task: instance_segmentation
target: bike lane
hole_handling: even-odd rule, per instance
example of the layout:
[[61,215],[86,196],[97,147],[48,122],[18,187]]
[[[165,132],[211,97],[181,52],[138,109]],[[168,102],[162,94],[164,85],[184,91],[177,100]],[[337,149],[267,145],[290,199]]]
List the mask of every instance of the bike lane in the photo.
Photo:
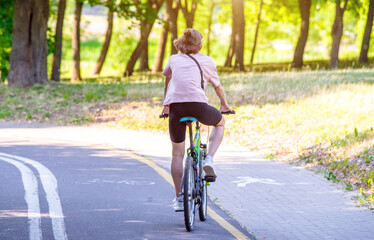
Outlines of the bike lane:
[[[173,188],[158,171],[136,157],[124,153],[120,151],[83,146],[38,142],[32,142],[26,143],[22,141],[9,142],[2,140],[0,147],[0,152],[25,157],[37,161],[48,168],[56,177],[58,184],[58,193],[61,201],[67,238],[74,239],[206,239],[238,239],[209,216],[207,221],[201,222],[196,215],[195,231],[189,233],[185,231],[183,213],[175,213],[171,207],[171,201],[173,197]],[[0,175],[5,181],[0,183],[1,189],[5,189],[2,184],[18,186],[14,188],[6,188],[7,194],[1,194],[0,219],[0,235],[6,238],[27,239],[27,216],[19,217],[1,217],[8,211],[27,211],[27,207],[24,201],[19,174],[13,168],[13,171],[1,171]],[[39,181],[39,194],[41,214],[41,229],[44,239],[53,239],[52,226],[46,195],[40,182],[41,176],[32,168]],[[240,229],[240,226],[210,201],[211,210],[234,226]],[[4,204],[16,200],[22,207]],[[0,162],[4,169],[11,167],[4,162]],[[13,231],[9,231],[9,226],[19,226]]]

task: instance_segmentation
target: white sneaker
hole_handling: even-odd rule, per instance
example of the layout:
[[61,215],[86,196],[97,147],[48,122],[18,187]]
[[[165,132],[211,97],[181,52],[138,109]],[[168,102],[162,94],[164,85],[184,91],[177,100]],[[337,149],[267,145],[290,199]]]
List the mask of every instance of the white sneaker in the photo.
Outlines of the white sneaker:
[[205,172],[205,177],[214,177],[216,178],[217,176],[215,172],[215,168],[213,164],[213,158],[208,156],[205,161],[205,163],[203,167],[203,169]]
[[176,213],[177,212],[184,211],[184,205],[183,196],[181,196],[179,197],[174,199],[173,202],[173,207]]

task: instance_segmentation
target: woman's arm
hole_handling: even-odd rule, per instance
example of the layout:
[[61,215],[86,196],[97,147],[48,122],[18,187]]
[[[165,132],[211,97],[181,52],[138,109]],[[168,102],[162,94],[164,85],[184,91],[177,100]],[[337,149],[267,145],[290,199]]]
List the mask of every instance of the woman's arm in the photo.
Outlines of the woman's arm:
[[[166,77],[165,81],[164,92],[164,99],[165,99],[167,91],[167,88],[169,83],[171,79],[171,76],[167,76],[169,77]],[[169,113],[169,105],[165,105],[162,111],[162,115],[168,115]]]
[[166,77],[165,81],[164,92],[164,99],[165,99],[167,91],[167,88],[169,83],[171,79],[171,76],[167,76],[169,77]]
[[232,111],[232,110],[229,106],[226,99],[223,87],[220,85],[214,88],[214,89],[216,93],[220,100],[220,112],[223,112]]

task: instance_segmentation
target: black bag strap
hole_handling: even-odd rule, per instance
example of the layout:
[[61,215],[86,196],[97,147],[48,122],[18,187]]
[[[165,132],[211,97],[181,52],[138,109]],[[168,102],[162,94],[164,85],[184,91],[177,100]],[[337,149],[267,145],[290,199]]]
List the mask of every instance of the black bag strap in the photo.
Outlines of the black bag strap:
[[203,90],[204,88],[203,73],[203,72],[197,60],[189,54],[185,54],[192,59],[197,65],[200,71],[201,79],[201,86]]

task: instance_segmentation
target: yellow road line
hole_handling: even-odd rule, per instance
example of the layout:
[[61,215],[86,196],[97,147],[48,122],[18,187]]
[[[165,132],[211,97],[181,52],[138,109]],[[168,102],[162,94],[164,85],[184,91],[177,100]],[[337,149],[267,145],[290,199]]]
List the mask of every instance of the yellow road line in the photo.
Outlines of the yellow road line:
[[[154,162],[143,157],[133,153],[129,151],[111,149],[126,155],[143,163],[151,167],[152,168],[160,175],[170,184],[174,186],[171,175],[165,170],[156,164]],[[215,221],[235,237],[241,240],[248,239],[250,239],[228,222],[209,207],[207,207],[207,214]]]
[[173,181],[171,176],[166,170],[162,168],[152,161],[147,159],[146,158],[133,153],[129,151],[119,150],[114,150],[116,151],[124,154],[145,164],[149,166],[153,169],[160,175],[169,183],[173,186],[174,186]]

